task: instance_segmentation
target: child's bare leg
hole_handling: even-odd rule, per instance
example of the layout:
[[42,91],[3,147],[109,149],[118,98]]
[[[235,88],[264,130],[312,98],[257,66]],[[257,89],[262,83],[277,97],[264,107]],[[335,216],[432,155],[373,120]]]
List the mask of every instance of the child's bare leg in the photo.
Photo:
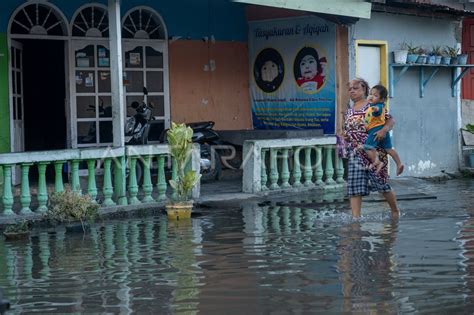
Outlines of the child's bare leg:
[[395,162],[397,166],[397,171],[396,175],[398,176],[403,173],[404,169],[404,165],[401,162],[401,160],[396,150],[392,149],[387,149],[386,151],[392,158]]

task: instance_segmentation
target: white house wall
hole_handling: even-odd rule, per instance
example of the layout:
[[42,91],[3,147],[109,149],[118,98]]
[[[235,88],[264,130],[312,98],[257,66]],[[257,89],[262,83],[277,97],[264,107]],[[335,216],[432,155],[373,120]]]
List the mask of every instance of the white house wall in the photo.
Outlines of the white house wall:
[[[425,96],[420,99],[419,74],[419,68],[415,67],[408,70],[395,87],[395,95],[390,100],[390,109],[395,119],[396,123],[393,133],[393,143],[405,165],[405,176],[434,176],[439,175],[443,172],[458,172],[458,118],[457,97],[451,97],[451,69],[441,69],[428,84],[425,89]],[[350,77],[354,77],[356,73],[355,64],[355,40],[383,40],[388,41],[389,63],[393,62],[392,51],[399,49],[401,43],[405,42],[431,49],[432,45],[451,46],[457,44],[456,36],[460,23],[456,21],[381,13],[373,12],[370,20],[360,20],[352,26],[349,33],[350,50]],[[391,163],[391,174],[395,174],[394,163]],[[396,75],[400,70],[395,70]]]

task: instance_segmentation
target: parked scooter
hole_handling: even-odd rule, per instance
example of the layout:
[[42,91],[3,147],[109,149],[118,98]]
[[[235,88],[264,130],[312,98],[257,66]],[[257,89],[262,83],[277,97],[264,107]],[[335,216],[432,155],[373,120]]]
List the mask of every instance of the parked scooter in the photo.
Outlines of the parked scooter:
[[[155,119],[153,118],[152,111],[153,106],[152,103],[147,103],[143,100],[141,104],[135,100],[130,106],[135,109],[136,113],[126,121],[125,128],[125,144],[128,145],[148,144],[148,136],[150,129],[150,121]],[[149,94],[147,90],[144,86],[143,91],[145,96]]]
[[[187,123],[187,126],[193,129],[192,142],[200,144],[200,166],[201,180],[205,182],[207,181],[218,180],[220,177],[222,168],[220,155],[216,149],[216,146],[221,145],[220,138],[216,131],[213,130],[214,122],[212,121],[201,122]],[[165,129],[160,136],[160,142],[165,143],[167,142],[166,135],[168,129]]]

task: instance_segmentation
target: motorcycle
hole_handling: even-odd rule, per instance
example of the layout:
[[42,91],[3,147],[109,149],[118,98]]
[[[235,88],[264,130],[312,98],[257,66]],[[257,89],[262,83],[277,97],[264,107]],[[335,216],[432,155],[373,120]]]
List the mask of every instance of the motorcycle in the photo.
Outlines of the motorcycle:
[[[215,147],[221,145],[220,138],[216,131],[213,130],[214,122],[212,121],[203,121],[205,122],[200,122],[186,123],[193,131],[192,142],[200,144],[200,153],[201,157],[200,159],[201,179],[203,182],[215,180],[219,179],[221,175],[222,164],[220,155]],[[159,138],[161,143],[167,143],[166,134],[168,129],[165,129],[161,134]]]
[[[191,123],[187,125],[193,129],[193,135],[192,139],[193,143],[199,143],[201,156],[200,161],[201,176],[202,181],[218,180],[221,174],[222,165],[221,164],[221,158],[215,147],[221,144],[219,135],[213,130],[214,122],[210,121]],[[141,104],[135,101],[130,105],[136,112],[133,116],[128,119],[125,125],[125,141],[126,145],[134,145],[147,144],[150,130],[151,122],[154,118],[152,114],[153,104],[148,104],[143,100]],[[140,182],[143,171],[143,166],[140,161],[136,167],[137,180]],[[159,138],[161,143],[166,143],[166,129],[161,134]],[[143,90],[144,95],[148,95],[146,87]]]
[[[148,104],[143,100],[141,104],[136,101],[132,102],[130,106],[135,109],[136,113],[126,121],[125,128],[125,145],[131,145],[148,144],[148,136],[150,129],[150,121],[155,120],[152,114],[153,104],[151,103]],[[144,96],[148,95],[147,89],[144,86],[143,90]]]

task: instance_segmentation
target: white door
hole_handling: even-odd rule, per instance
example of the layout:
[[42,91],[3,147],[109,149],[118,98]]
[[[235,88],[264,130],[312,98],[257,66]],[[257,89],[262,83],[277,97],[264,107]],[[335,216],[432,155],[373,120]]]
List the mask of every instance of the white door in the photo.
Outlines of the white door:
[[380,75],[381,73],[380,46],[373,46],[359,45],[357,48],[357,53],[356,76],[363,78],[368,82],[370,87],[381,83],[381,79]]
[[11,77],[10,82],[11,86],[10,109],[12,119],[12,145],[11,147],[13,152],[23,152],[25,148],[24,143],[24,110],[23,87],[23,75],[22,70],[23,66],[22,61],[22,43],[12,40],[11,45],[10,57]]

